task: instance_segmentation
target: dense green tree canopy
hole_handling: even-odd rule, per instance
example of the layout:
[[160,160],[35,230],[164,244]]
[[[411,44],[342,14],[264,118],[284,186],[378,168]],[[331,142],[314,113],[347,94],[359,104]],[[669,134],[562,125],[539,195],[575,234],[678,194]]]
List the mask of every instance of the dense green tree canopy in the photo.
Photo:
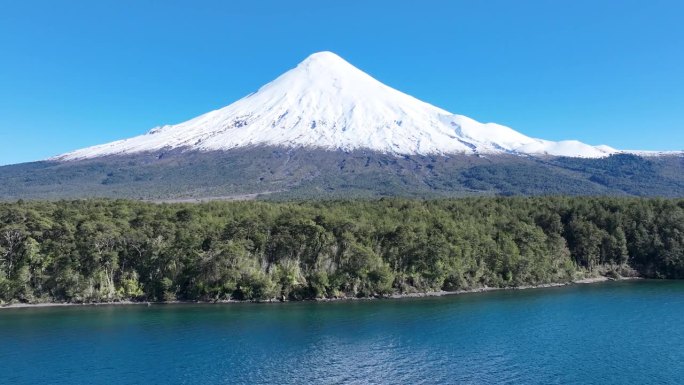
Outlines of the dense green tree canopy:
[[589,275],[617,275],[636,274],[656,278],[684,278],[684,200],[649,199],[536,197],[532,198],[476,198],[433,200],[390,199],[293,203],[243,202],[216,202],[200,204],[158,204],[121,200],[87,200],[48,202],[0,203],[0,298],[1,302],[163,300],[228,300],[306,299],[323,297],[374,296],[421,291],[470,289],[482,287],[509,287],[567,281]]

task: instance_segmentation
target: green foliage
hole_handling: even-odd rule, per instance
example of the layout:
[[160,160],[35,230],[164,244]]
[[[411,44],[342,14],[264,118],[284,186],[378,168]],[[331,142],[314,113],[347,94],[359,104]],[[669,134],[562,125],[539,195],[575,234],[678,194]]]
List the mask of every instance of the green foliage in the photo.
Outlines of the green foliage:
[[[505,154],[481,156],[460,155],[438,156],[398,156],[359,150],[347,152],[318,149],[290,149],[268,146],[258,146],[227,151],[205,152],[174,150],[62,162],[46,161],[0,166],[0,200],[33,199],[69,199],[90,197],[129,198],[162,201],[205,199],[249,199],[254,198],[274,200],[309,199],[335,199],[385,197],[430,198],[460,197],[478,195],[579,195],[678,197],[684,196],[684,157],[680,155],[651,157],[620,154],[598,159],[551,157],[527,157]],[[188,212],[180,212],[179,220],[184,219]]]
[[602,274],[613,277],[636,273],[653,278],[684,278],[684,201],[663,199],[538,197],[534,198],[475,198],[428,200],[391,199],[294,203],[244,202],[218,202],[199,204],[159,204],[119,200],[90,200],[47,202],[0,203],[0,302],[68,301],[73,302],[136,300],[162,301],[185,300],[219,301],[226,300],[295,300],[336,297],[364,297],[437,290],[463,290],[487,286],[510,287],[568,281],[579,276]]

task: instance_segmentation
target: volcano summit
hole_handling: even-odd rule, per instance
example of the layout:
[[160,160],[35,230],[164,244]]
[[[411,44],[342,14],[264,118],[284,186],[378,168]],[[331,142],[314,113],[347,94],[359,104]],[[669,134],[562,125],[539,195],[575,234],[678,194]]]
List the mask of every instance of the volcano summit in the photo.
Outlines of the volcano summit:
[[254,197],[264,193],[273,198],[346,198],[356,196],[408,196],[429,197],[502,194],[507,195],[534,195],[541,194],[684,196],[684,160],[680,152],[656,153],[619,151],[607,146],[593,146],[572,140],[556,142],[529,137],[508,127],[492,123],[480,123],[468,117],[451,113],[384,85],[331,52],[319,52],[310,56],[295,67],[253,93],[227,106],[179,124],[161,126],[139,136],[69,152],[43,161],[0,167],[0,199],[114,197],[162,200]]
[[352,151],[361,149],[396,155],[463,154],[530,154],[594,158],[607,156],[617,151],[607,146],[594,147],[575,141],[552,142],[528,137],[508,127],[491,123],[483,124],[465,116],[453,114],[384,85],[331,52],[320,52],[311,55],[297,66],[261,88],[256,92],[228,106],[205,114],[183,123],[158,127],[141,136],[75,151],[55,158],[62,160],[84,159],[107,155],[118,155],[178,148],[204,151],[233,149],[258,145]]

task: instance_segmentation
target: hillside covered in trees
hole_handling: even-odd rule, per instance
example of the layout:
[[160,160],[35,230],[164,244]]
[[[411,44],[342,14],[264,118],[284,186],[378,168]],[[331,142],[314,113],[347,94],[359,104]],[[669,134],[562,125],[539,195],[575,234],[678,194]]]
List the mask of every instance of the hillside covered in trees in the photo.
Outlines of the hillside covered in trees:
[[291,203],[245,202],[216,202],[200,204],[158,204],[121,200],[95,200],[0,203],[0,302],[84,302],[134,300],[149,301],[190,300],[253,300],[380,296],[397,293],[517,286],[559,282],[600,274],[612,276],[636,274],[654,278],[684,278],[684,200],[613,198],[586,198],[538,197],[530,198],[475,198],[432,200],[410,200],[394,199]]
[[259,195],[264,199],[275,201],[395,197],[408,198],[456,198],[474,196],[531,196],[554,195],[579,196],[622,196],[678,198],[684,196],[684,155],[642,157],[625,153],[597,159],[554,157],[524,157],[515,155],[485,156],[454,155],[446,156],[402,156],[362,151],[293,150],[274,147],[253,147],[223,152],[166,151],[65,162],[46,161],[0,166],[0,201],[47,199],[80,199],[85,198],[136,199],[163,201],[192,198],[233,197],[247,195]]

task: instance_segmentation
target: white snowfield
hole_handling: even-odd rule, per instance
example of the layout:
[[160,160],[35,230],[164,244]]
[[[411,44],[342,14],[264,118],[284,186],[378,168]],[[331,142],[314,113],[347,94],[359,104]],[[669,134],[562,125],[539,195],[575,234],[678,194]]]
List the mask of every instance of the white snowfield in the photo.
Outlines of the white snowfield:
[[309,147],[348,150],[363,149],[400,155],[426,154],[497,154],[546,155],[595,158],[607,156],[618,151],[608,146],[592,146],[574,140],[556,142],[528,137],[508,127],[491,123],[481,123],[462,115],[453,114],[384,85],[331,52],[319,52],[308,57],[296,67],[249,95],[228,106],[205,114],[180,124],[157,127],[144,135],[78,150],[55,157],[56,160],[76,160],[111,155],[121,155],[167,149],[208,150],[227,150],[247,146],[268,145],[290,147]]

